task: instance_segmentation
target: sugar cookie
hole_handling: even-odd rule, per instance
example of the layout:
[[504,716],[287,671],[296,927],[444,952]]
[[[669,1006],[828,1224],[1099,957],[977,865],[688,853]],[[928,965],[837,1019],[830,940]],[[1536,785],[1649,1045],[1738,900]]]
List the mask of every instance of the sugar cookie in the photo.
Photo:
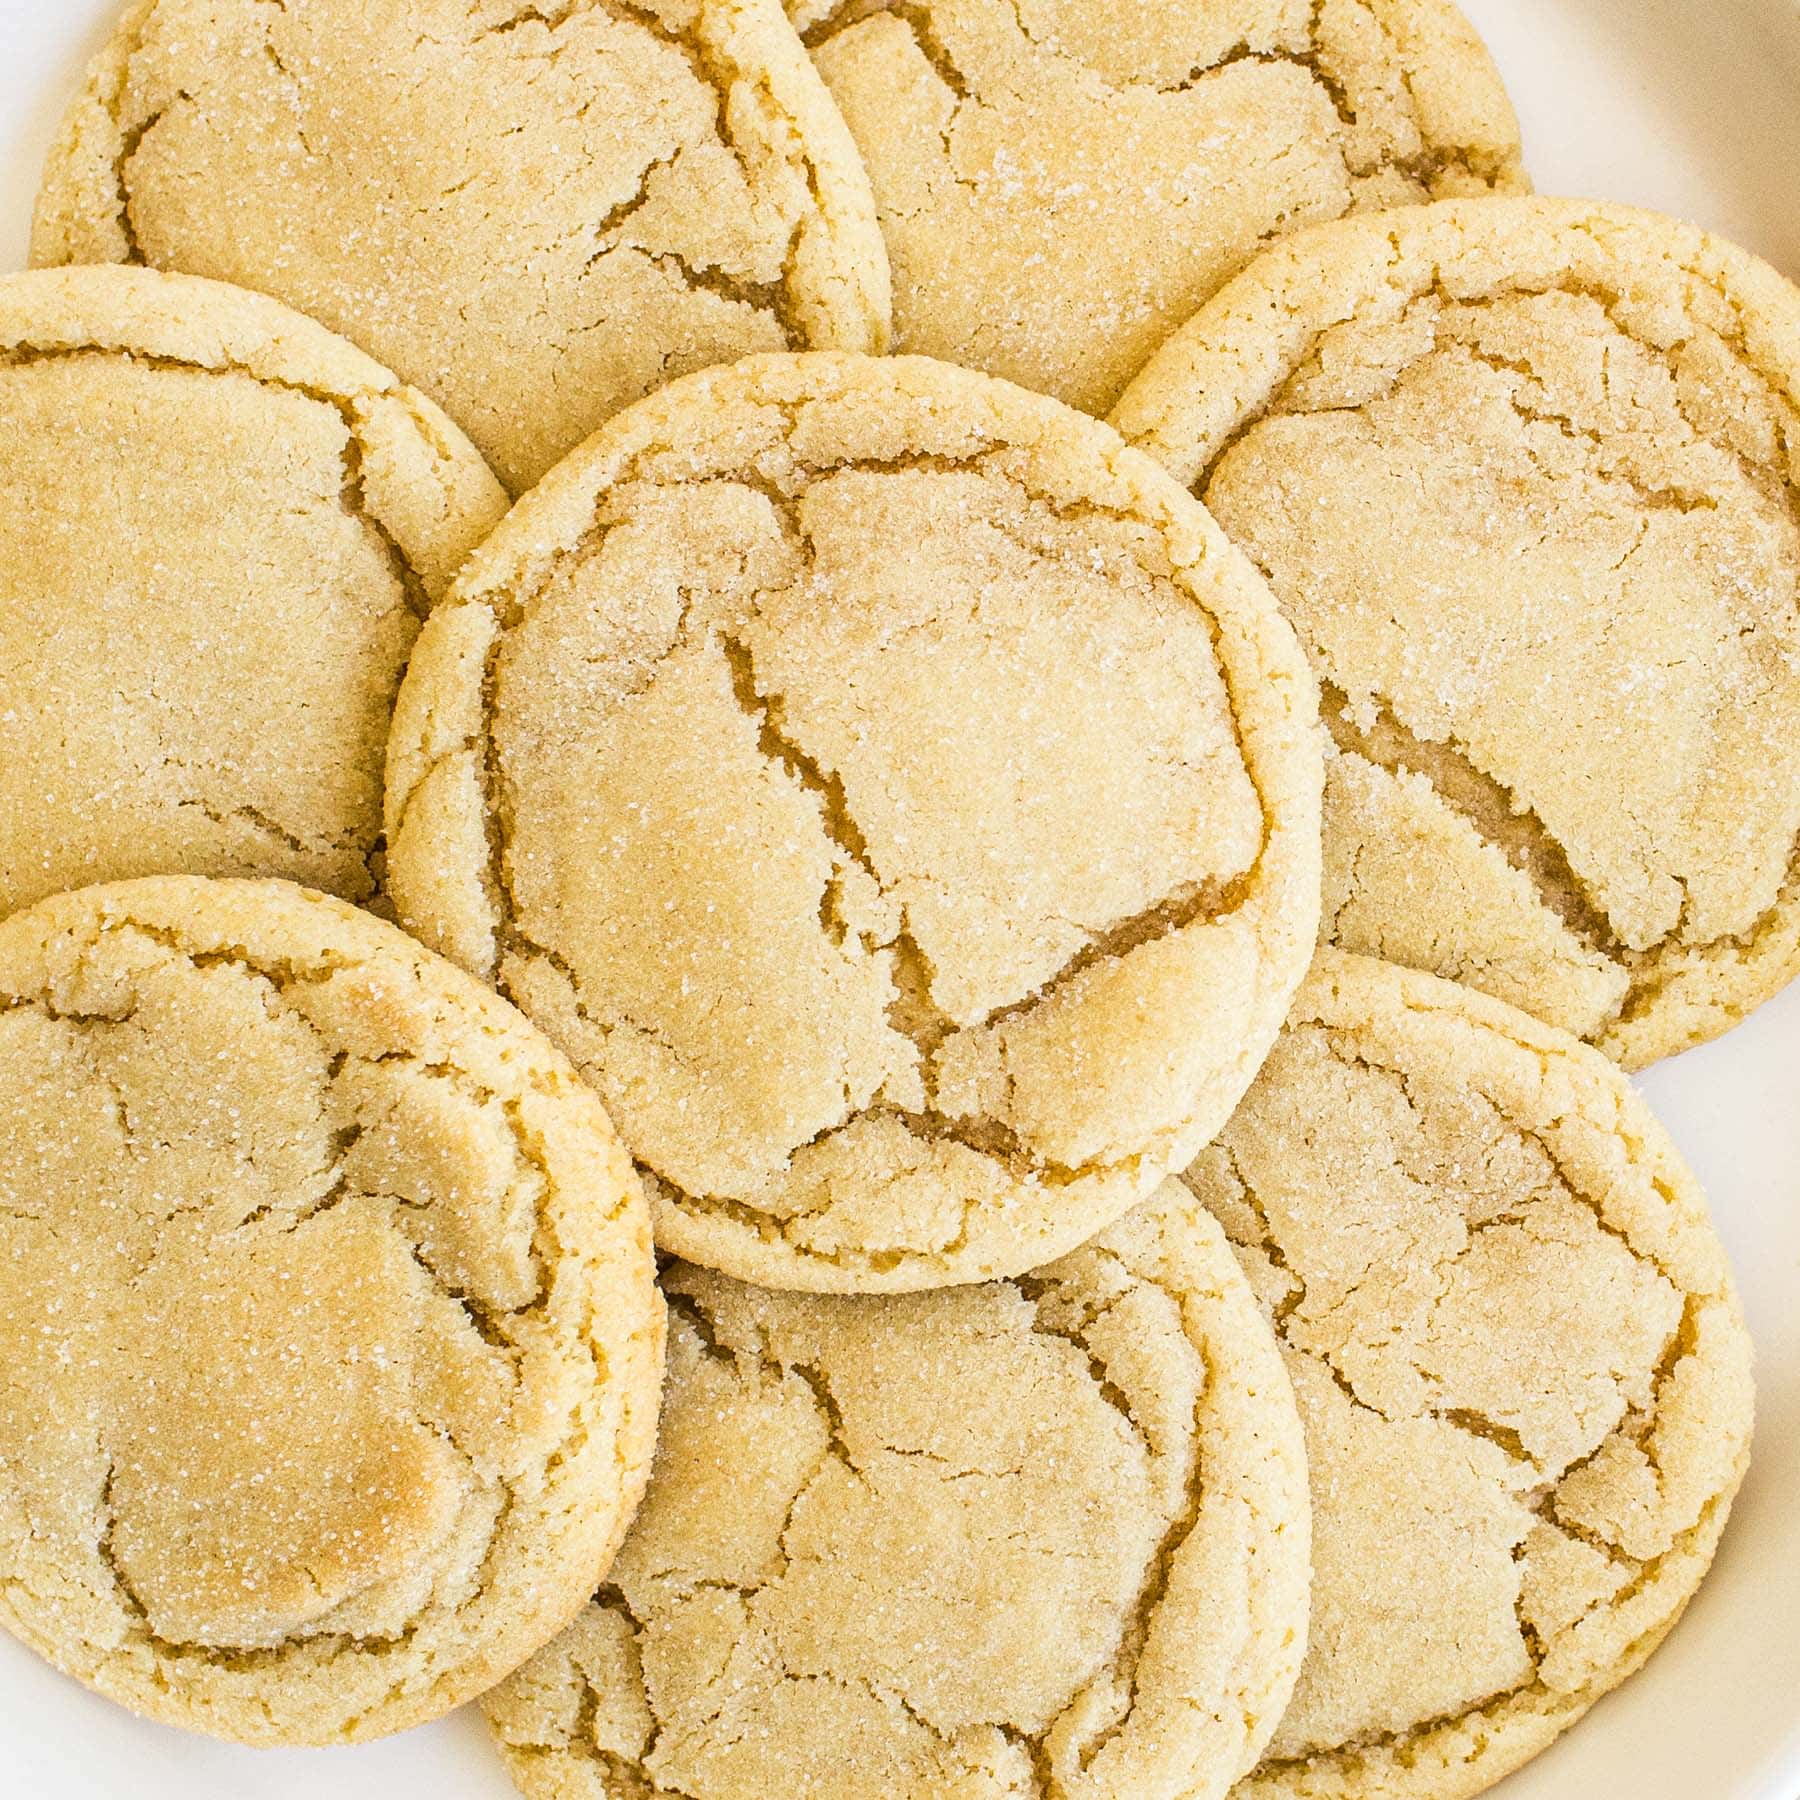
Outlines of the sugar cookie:
[[362,345],[442,404],[518,491],[612,413],[674,375],[756,351],[814,347],[874,351],[886,347],[889,275],[867,181],[844,126],[775,0],[306,0],[137,0],[99,56],[52,152],[36,215],[32,257],[39,263],[134,261],[216,277],[274,294]]
[[164,878],[94,888],[40,903],[0,925],[0,1316],[8,1364],[0,1395],[0,1624],[105,1695],[163,1721],[252,1743],[332,1743],[390,1732],[445,1712],[508,1673],[561,1629],[605,1569],[649,1473],[664,1328],[641,1191],[597,1103],[559,1055],[506,1005],[372,916],[286,883]]
[[1634,1068],[1720,1033],[1800,969],[1800,293],[1764,264],[1684,224],[1616,206],[1530,199],[1459,202],[1321,227],[1269,252],[1198,315],[1135,381],[1115,421],[1203,496],[1229,534],[1263,567],[1319,670],[1338,752],[1328,777],[1325,930],[1331,941],[1468,981],[1589,1039]]
[[1102,414],[1160,342],[1270,238],[1311,220],[1451,195],[1524,189],[1516,122],[1492,60],[1450,0],[838,0],[793,0],[793,11],[866,160],[892,262],[898,347],[973,366]]
[[1276,1323],[1305,1421],[1315,1513],[1313,1635],[1295,1696],[1259,1771],[1234,1790],[1234,1800],[1460,1800],[1484,1790],[1536,1753],[1643,1662],[1674,1623],[1709,1565],[1745,1465],[1751,1418],[1750,1348],[1725,1259],[1694,1180],[1629,1083],[1596,1052],[1486,996],[1410,970],[1326,950],[1246,1103],[1185,1178],[1221,1221]]
[[1093,1244],[1021,1281],[877,1298],[773,1294],[678,1264],[670,1273],[671,1377],[666,1430],[643,1511],[605,1586],[574,1627],[485,1702],[509,1769],[530,1800],[671,1792],[699,1800],[942,1800],[1061,1794],[1073,1800],[1216,1800],[1267,1739],[1289,1691],[1304,1639],[1307,1555],[1306,1482],[1293,1403],[1272,1339],[1219,1231],[1173,1182]]
[[404,922],[435,947],[498,983],[592,1079],[651,1184],[660,1245],[686,1258],[767,1285],[868,1292],[1020,1273],[1087,1239],[1188,1159],[1228,1116],[1278,1029],[1317,929],[1319,731],[1305,664],[1262,583],[1180,488],[1103,426],[1049,400],[942,363],[816,355],[762,358],[687,378],[622,415],[522,501],[473,560],[419,642],[398,705],[388,767],[390,890]]
[[171,871],[286,876],[360,901],[374,893],[379,872],[383,759],[394,695],[419,623],[464,556],[504,511],[505,496],[473,448],[437,409],[344,342],[271,300],[211,282],[130,269],[82,268],[0,277],[0,799],[0,914],[50,893],[100,880]]

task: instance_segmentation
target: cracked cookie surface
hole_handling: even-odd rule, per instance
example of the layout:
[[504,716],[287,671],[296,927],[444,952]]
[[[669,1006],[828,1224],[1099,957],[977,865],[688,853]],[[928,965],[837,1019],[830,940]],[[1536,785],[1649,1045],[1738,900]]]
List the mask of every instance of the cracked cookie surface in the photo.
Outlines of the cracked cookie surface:
[[1800,970],[1800,293],[1764,264],[1686,225],[1626,209],[1559,200],[1464,201],[1318,228],[1261,258],[1160,352],[1121,403],[1114,422],[1197,491],[1268,576],[1320,673],[1337,754],[1328,761],[1324,933],[1329,941],[1468,981],[1589,1039],[1634,1068],[1723,1032]]
[[358,343],[440,402],[517,492],[612,413],[673,376],[753,352],[793,348],[884,349],[888,325],[888,271],[866,179],[846,131],[776,0],[370,0],[138,0],[95,62],[49,161],[31,247],[36,263],[135,261],[207,275],[272,293]]
[[1484,46],[1446,0],[842,0],[790,0],[790,8],[867,162],[893,267],[896,342],[902,349],[969,365],[1102,414],[1158,345],[1270,238],[1307,221],[1458,194],[1524,189],[1515,117]]
[[117,1701],[169,1723],[253,1743],[329,1743],[373,1736],[435,1717],[493,1684],[563,1628],[616,1547],[650,1468],[664,1328],[641,1189],[597,1102],[560,1055],[504,1003],[379,920],[288,883],[171,877],[97,887],[43,902],[0,925],[0,1321],[8,1351],[0,1398],[0,1622],[61,1668]]
[[484,1703],[511,1773],[531,1800],[679,1795],[691,1800],[943,1799],[1200,1800],[1221,1795],[1267,1739],[1291,1687],[1304,1639],[1308,1527],[1299,1425],[1272,1338],[1220,1232],[1173,1181],[1093,1243],[1019,1281],[883,1297],[772,1294],[679,1263],[667,1271],[672,1361],[666,1428],[645,1505],[604,1586],[578,1623]]
[[281,875],[363,900],[376,889],[384,753],[393,699],[419,622],[464,556],[504,510],[504,494],[473,448],[432,405],[341,340],[272,301],[206,281],[103,267],[32,273],[0,279],[0,765],[0,913],[83,883],[177,869],[213,875]]
[[1752,1408],[1750,1347],[1725,1260],[1694,1179],[1627,1080],[1593,1050],[1491,998],[1412,970],[1325,949],[1245,1104],[1183,1178],[1223,1225],[1278,1330],[1306,1430],[1315,1516],[1312,1639],[1294,1698],[1259,1770],[1234,1790],[1235,1800],[1462,1800],[1500,1781],[1641,1665],[1672,1626],[1709,1565],[1746,1462]]
[[592,1078],[649,1180],[663,1248],[768,1285],[870,1291],[1019,1273],[1083,1241],[1188,1159],[1228,1115],[1278,1029],[1316,932],[1319,752],[1314,695],[1300,654],[1261,582],[1189,497],[1106,428],[1045,398],[940,363],[819,355],[763,358],[688,378],[623,415],[513,510],[420,637],[399,701],[388,763],[389,889],[408,927],[515,999]]

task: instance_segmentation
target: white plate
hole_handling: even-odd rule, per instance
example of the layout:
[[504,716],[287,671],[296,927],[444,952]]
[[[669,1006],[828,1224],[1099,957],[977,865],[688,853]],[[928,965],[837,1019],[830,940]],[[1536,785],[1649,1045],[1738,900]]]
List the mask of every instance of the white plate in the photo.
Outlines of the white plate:
[[[1738,1270],[1760,1354],[1758,1439],[1752,1469],[1711,1578],[1677,1631],[1643,1674],[1601,1705],[1554,1750],[1496,1791],[1501,1800],[1800,1800],[1800,984],[1725,1040],[1653,1070],[1643,1085],[1709,1189]],[[1462,0],[1494,50],[1522,116],[1528,164],[1542,191],[1624,199],[1694,218],[1746,244],[1800,279],[1800,5],[1794,0]],[[195,1739],[136,1720],[59,1677],[9,1640],[0,1638],[0,1795],[7,1800],[79,1800],[130,1793],[132,1800],[396,1800],[504,1800],[512,1793],[471,1714],[357,1750],[254,1753]],[[0,0],[0,269],[22,265],[40,158],[85,57],[101,40],[122,0]]]

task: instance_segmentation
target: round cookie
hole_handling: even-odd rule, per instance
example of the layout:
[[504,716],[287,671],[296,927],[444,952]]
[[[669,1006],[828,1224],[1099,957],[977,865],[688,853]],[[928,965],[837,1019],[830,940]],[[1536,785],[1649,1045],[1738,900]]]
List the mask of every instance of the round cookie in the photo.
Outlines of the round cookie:
[[230,280],[277,296],[359,343],[441,402],[517,492],[606,418],[672,376],[754,352],[794,348],[885,349],[889,274],[866,178],[846,130],[775,0],[558,0],[552,5],[456,0],[136,0],[92,66],[50,157],[31,244],[34,263],[139,262]]
[[792,11],[867,163],[893,268],[895,333],[900,348],[969,365],[1102,414],[1163,339],[1270,238],[1307,221],[1460,194],[1524,190],[1516,119],[1485,48],[1450,0],[835,0],[789,0]]
[[1114,421],[1203,496],[1229,534],[1262,566],[1315,661],[1338,751],[1327,769],[1325,929],[1329,941],[1466,980],[1588,1039],[1633,1068],[1721,1033],[1783,985],[1800,964],[1800,294],[1764,264],[1686,225],[1631,210],[1566,200],[1466,201],[1317,228],[1268,253],[1204,309],[1134,382]]
[[368,914],[287,883],[168,877],[93,888],[40,903],[0,925],[0,1322],[8,1363],[0,1398],[0,1624],[107,1697],[171,1724],[257,1744],[339,1742],[394,1731],[446,1712],[515,1668],[566,1625],[607,1564],[642,1491],[652,1452],[664,1330],[642,1193],[596,1100],[543,1038],[489,992]]
[[393,698],[419,623],[464,556],[504,511],[505,496],[472,447],[433,406],[341,340],[270,300],[211,282],[133,270],[87,268],[0,277],[0,808],[0,913],[82,883],[169,870],[287,876],[361,900],[374,892],[380,852],[382,769]]
[[870,1292],[1020,1273],[1084,1241],[1187,1161],[1229,1114],[1276,1034],[1316,934],[1319,758],[1315,700],[1303,659],[1261,581],[1181,489],[1099,423],[1011,386],[936,362],[818,354],[761,358],[687,378],[620,416],[522,502],[471,561],[418,644],[398,704],[388,763],[389,891],[409,928],[504,991],[561,1044],[598,1089],[649,1181],[663,1249],[769,1286]]
[[1749,1346],[1725,1258],[1692,1175],[1624,1077],[1592,1049],[1484,995],[1417,972],[1326,949],[1246,1103],[1184,1178],[1219,1218],[1277,1326],[1306,1430],[1315,1521],[1311,1642],[1293,1701],[1259,1770],[1234,1790],[1235,1800],[1459,1800],[1484,1790],[1535,1754],[1645,1660],[1676,1620],[1709,1565],[1746,1462],[1752,1405]]
[[1076,1800],[1203,1800],[1222,1795],[1267,1740],[1291,1689],[1305,1634],[1309,1524],[1299,1426],[1274,1343],[1222,1236],[1193,1198],[1172,1182],[1097,1241],[1022,1280],[883,1298],[774,1294],[679,1264],[665,1273],[671,1313],[671,1373],[664,1434],[646,1502],[607,1582],[573,1627],[484,1702],[513,1779],[531,1800],[678,1792],[694,1800],[987,1800],[1054,1793]]

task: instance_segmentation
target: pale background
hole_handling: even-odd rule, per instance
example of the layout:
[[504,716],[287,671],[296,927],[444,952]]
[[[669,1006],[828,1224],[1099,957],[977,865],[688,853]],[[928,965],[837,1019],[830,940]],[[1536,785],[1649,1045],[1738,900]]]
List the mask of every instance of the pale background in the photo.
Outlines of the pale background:
[[[1736,1263],[1759,1348],[1759,1431],[1754,1465],[1711,1580],[1651,1666],[1530,1769],[1495,1790],[1498,1800],[1800,1800],[1800,985],[1726,1039],[1652,1071],[1643,1085],[1709,1189]],[[1493,48],[1521,114],[1528,165],[1542,191],[1626,199],[1698,219],[1748,245],[1800,280],[1800,11],[1791,0],[1462,0]],[[138,1721],[59,1677],[9,1640],[0,1639],[0,1796],[7,1800],[210,1800],[397,1800],[505,1800],[511,1793],[473,1713],[357,1750],[257,1753],[211,1743]],[[99,44],[121,0],[0,0],[0,270],[23,265],[30,205],[44,149],[85,57]]]

